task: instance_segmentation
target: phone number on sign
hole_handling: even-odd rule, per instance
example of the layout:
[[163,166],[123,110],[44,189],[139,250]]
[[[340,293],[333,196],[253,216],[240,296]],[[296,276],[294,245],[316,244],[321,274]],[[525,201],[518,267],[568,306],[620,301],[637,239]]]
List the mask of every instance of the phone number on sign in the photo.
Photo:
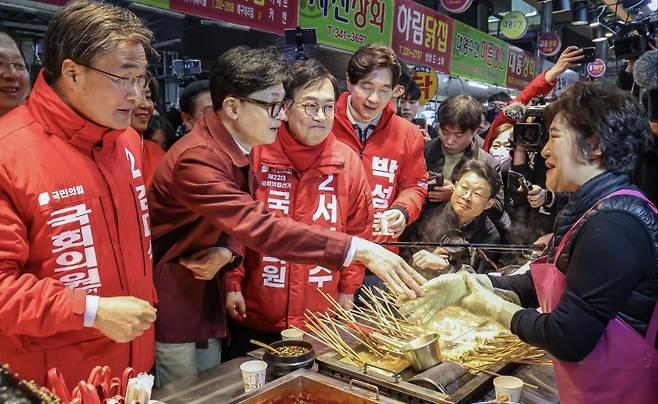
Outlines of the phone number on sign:
[[367,40],[368,36],[359,33],[351,32],[341,28],[332,26],[327,26],[328,30],[328,34],[330,38],[337,39],[349,40],[357,44],[365,44]]

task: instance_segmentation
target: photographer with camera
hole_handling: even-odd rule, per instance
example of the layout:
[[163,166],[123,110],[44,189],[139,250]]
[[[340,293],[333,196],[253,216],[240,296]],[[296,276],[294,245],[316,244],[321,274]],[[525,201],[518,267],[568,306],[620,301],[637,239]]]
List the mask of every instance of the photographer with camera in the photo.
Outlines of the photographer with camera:
[[541,106],[526,107],[533,99],[546,95],[554,88],[560,75],[584,58],[583,50],[574,46],[569,46],[563,51],[555,65],[535,78],[511,104],[501,110],[489,129],[483,148],[492,154],[501,166],[501,171],[505,185],[505,209],[512,218],[511,241],[518,243],[532,242],[539,236],[550,231],[557,208],[555,195],[544,189],[546,169],[539,151],[543,145],[545,134],[540,122],[542,110]]

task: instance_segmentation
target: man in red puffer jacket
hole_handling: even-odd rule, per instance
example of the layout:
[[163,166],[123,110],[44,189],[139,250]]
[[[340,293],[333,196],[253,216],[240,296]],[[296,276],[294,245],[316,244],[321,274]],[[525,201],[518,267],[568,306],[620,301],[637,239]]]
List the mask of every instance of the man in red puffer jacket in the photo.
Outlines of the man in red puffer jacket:
[[[399,80],[401,68],[393,51],[384,45],[372,44],[361,48],[352,56],[348,64],[347,79],[348,92],[341,95],[336,103],[336,117],[332,128],[337,139],[346,144],[359,155],[367,175],[372,192],[373,205],[375,213],[371,238],[380,241],[396,241],[406,226],[418,219],[427,194],[427,172],[423,153],[424,139],[418,128],[410,122],[397,115],[391,102],[394,90]],[[382,282],[368,273],[364,284],[382,286]],[[380,217],[386,218],[387,225],[382,236]],[[398,248],[388,248],[397,253]]]
[[130,126],[131,113],[146,84],[146,50],[151,50],[152,34],[135,15],[123,8],[85,0],[74,0],[59,11],[52,20],[45,37],[44,69],[40,72],[29,101],[0,118],[0,362],[6,362],[23,378],[45,385],[47,369],[56,367],[62,372],[70,388],[87,377],[94,365],[109,365],[116,373],[131,365],[138,372],[149,371],[154,355],[155,292],[153,288],[149,217],[141,165],[141,146],[139,137]]

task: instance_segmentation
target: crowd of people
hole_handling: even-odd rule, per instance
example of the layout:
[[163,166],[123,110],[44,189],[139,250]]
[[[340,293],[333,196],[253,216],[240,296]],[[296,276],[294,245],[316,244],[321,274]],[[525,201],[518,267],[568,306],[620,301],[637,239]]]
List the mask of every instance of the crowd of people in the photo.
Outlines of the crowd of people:
[[[657,397],[658,359],[656,348],[658,281],[658,226],[655,206],[629,178],[654,141],[646,114],[634,94],[598,83],[575,83],[541,110],[546,137],[534,148],[515,141],[514,107],[549,93],[562,73],[582,60],[582,49],[567,46],[553,67],[542,73],[514,100],[506,92],[493,95],[486,104],[468,95],[450,96],[437,108],[435,126],[418,119],[420,91],[390,48],[373,43],[354,52],[346,68],[346,89],[316,60],[287,61],[276,49],[238,46],[218,57],[207,79],[187,84],[180,96],[175,119],[161,108],[158,84],[148,73],[148,59],[157,57],[151,31],[128,9],[87,0],[73,0],[56,14],[45,33],[43,63],[33,86],[23,57],[9,34],[0,36],[0,361],[44,385],[48,368],[58,367],[72,386],[97,364],[155,372],[159,384],[170,383],[252,350],[248,340],[276,341],[282,329],[304,326],[304,311],[330,308],[322,293],[332,295],[346,310],[359,303],[359,287],[376,285],[413,298],[424,295],[423,282],[436,276],[444,289],[464,290],[463,303],[488,313],[524,340],[553,354],[561,397],[567,403],[602,397],[600,380],[614,380],[614,390],[632,398]],[[531,261],[531,246],[508,252],[468,247],[472,244],[546,244],[539,260]],[[458,243],[462,248],[398,247],[397,242]],[[513,290],[521,305],[500,299],[493,288]],[[629,358],[622,367],[603,368],[621,353]]]

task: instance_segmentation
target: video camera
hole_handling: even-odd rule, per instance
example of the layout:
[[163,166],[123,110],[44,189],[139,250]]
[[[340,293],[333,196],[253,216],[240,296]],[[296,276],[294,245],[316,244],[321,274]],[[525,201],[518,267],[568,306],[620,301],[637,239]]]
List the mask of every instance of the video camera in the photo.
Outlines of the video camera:
[[616,59],[638,59],[642,54],[651,49],[650,45],[656,46],[656,37],[658,34],[658,13],[653,13],[642,20],[631,22],[621,25],[618,31],[618,38],[614,42],[614,51]]
[[171,66],[172,72],[178,83],[180,87],[184,87],[188,84],[198,79],[195,76],[202,73],[202,65],[200,60],[196,59],[185,59],[174,59]]
[[516,122],[514,126],[512,138],[512,147],[523,146],[529,150],[534,151],[540,151],[546,140],[546,136],[547,132],[544,126],[543,117],[543,111],[546,106],[544,99],[539,99],[533,99],[529,105],[525,106],[521,104],[512,104],[504,110],[505,115]]

